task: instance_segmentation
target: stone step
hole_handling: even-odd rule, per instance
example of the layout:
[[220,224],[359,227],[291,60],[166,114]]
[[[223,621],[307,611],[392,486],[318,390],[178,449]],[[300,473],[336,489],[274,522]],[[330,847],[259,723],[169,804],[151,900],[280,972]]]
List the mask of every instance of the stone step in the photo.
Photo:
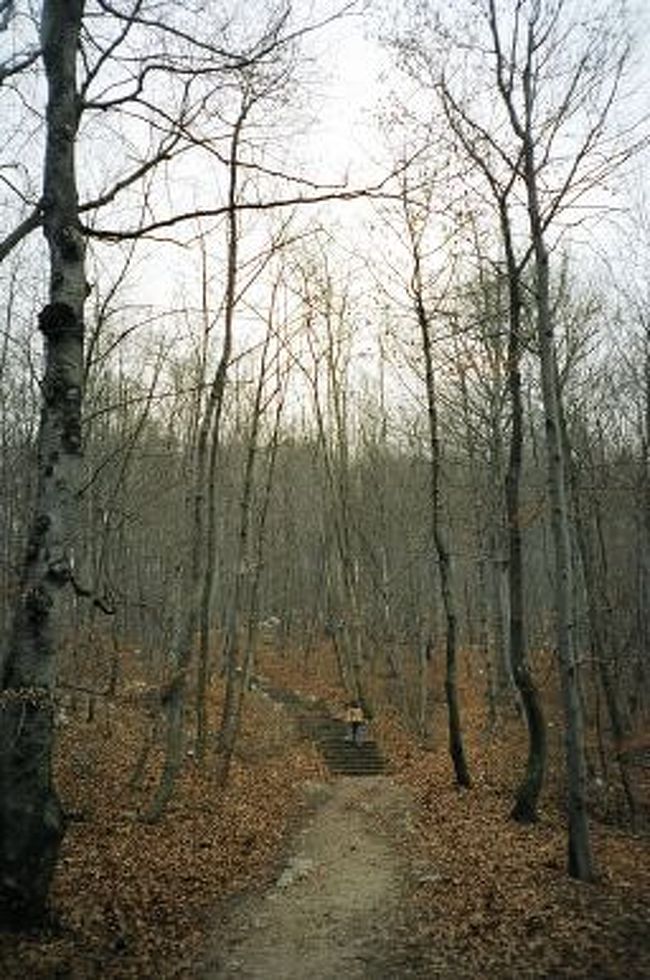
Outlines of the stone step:
[[291,710],[298,723],[298,731],[315,743],[331,773],[354,776],[373,776],[386,771],[386,763],[377,746],[366,730],[360,744],[353,743],[350,739],[350,727],[343,720],[330,715],[325,704],[306,700],[294,692],[274,687],[257,677],[254,684],[273,700],[281,703]]
[[322,721],[311,717],[305,724],[305,728],[319,749],[330,771],[337,774],[358,775],[376,775],[385,771],[385,762],[375,742],[367,738],[356,744],[351,741],[348,726],[335,719],[326,719]]

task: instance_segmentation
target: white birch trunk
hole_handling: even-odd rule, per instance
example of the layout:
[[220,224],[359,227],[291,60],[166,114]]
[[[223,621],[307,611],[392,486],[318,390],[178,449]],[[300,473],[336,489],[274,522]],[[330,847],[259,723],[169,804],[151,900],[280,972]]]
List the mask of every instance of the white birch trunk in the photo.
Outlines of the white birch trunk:
[[42,55],[47,79],[46,148],[42,206],[43,225],[49,251],[50,269],[49,304],[40,312],[39,327],[44,336],[45,362],[38,446],[38,468],[36,500],[21,580],[20,593],[2,662],[0,714],[0,924],[24,926],[42,919],[64,829],[62,810],[52,782],[53,718],[53,688],[56,680],[55,661],[58,637],[57,617],[62,594],[71,581],[71,534],[77,507],[78,474],[81,449],[81,411],[83,364],[83,311],[87,288],[84,266],[86,246],[79,228],[74,151],[78,121],[76,64],[83,0],[44,0],[41,18]]

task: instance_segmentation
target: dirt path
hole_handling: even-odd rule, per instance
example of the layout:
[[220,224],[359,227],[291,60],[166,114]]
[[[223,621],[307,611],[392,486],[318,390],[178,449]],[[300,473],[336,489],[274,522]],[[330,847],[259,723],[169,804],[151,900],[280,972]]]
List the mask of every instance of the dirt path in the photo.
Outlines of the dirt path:
[[396,972],[396,947],[403,924],[401,916],[408,877],[406,855],[401,845],[411,834],[411,805],[407,793],[387,777],[341,778],[332,784],[310,787],[311,816],[293,841],[283,872],[265,894],[249,898],[240,905],[215,936],[214,949],[200,974],[201,980],[246,980],[325,980],[412,975],[406,963]]

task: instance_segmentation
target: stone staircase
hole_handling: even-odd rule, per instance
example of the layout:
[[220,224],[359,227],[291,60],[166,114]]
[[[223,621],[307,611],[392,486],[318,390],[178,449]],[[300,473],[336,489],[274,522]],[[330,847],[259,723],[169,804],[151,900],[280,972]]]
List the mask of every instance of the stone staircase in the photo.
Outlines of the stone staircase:
[[349,734],[349,726],[343,721],[332,716],[326,705],[321,702],[306,700],[294,692],[271,686],[258,677],[254,683],[271,699],[284,705],[293,713],[300,734],[314,742],[331,772],[338,775],[355,776],[374,776],[386,772],[386,762],[375,743],[366,731],[358,743],[352,743]]
[[310,714],[300,719],[301,728],[306,735],[313,740],[319,749],[328,767],[332,773],[351,776],[373,776],[385,772],[386,764],[375,742],[370,739],[366,733],[359,743],[351,742],[348,726],[342,721],[325,714]]

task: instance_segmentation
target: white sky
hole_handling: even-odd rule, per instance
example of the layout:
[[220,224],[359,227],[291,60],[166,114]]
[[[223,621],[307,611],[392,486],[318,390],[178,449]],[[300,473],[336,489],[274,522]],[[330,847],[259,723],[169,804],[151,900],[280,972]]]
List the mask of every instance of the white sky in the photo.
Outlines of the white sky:
[[320,42],[318,52],[324,71],[325,80],[319,102],[320,106],[319,117],[311,138],[312,145],[319,148],[322,164],[333,168],[339,179],[347,175],[363,177],[364,171],[377,169],[371,165],[379,149],[375,116],[378,98],[382,92],[381,74],[388,62],[386,52],[364,35],[363,24],[357,19],[351,19],[327,29],[327,35],[332,40]]
[[[308,178],[325,183],[344,183],[354,187],[377,179],[388,170],[383,141],[376,126],[377,102],[387,94],[389,84],[395,84],[396,71],[391,64],[391,56],[366,34],[367,16],[361,17],[346,17],[309,36],[303,43],[312,63],[301,70],[313,87],[313,93],[305,96],[305,114],[314,116],[314,124],[301,141],[288,141],[283,151],[289,170],[299,169]],[[650,32],[650,0],[629,0],[639,27],[639,35],[647,51]],[[362,205],[346,204],[335,209],[334,220],[344,224],[347,230],[366,219],[368,212]],[[298,11],[316,8],[316,17],[341,5],[337,0],[295,0]],[[146,302],[147,291],[157,302],[164,302],[161,280],[149,278],[149,290],[146,279],[139,296]],[[650,55],[639,59],[639,71],[646,100],[650,85],[649,73]],[[183,261],[179,261],[176,281],[183,280]],[[374,0],[373,11],[384,5],[378,0]]]

